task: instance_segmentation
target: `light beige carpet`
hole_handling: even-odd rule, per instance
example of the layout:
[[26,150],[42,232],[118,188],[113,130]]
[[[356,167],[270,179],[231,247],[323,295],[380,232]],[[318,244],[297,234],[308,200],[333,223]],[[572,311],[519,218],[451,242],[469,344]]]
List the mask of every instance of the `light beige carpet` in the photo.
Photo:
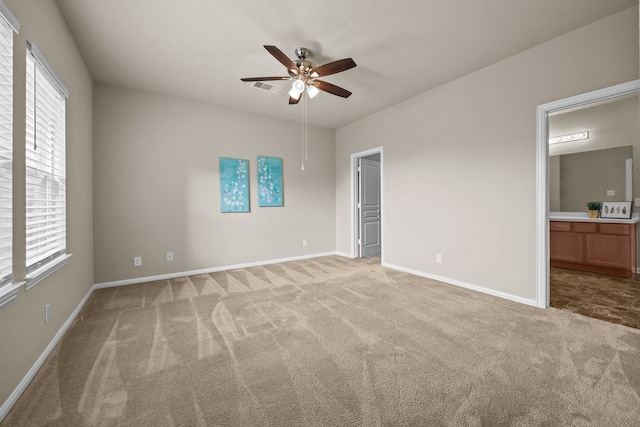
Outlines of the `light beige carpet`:
[[333,256],[95,291],[85,308],[1,426],[292,426],[315,425],[356,426],[398,425],[513,426],[611,426],[640,426],[640,331],[554,309],[541,310],[380,267],[378,259],[352,260]]

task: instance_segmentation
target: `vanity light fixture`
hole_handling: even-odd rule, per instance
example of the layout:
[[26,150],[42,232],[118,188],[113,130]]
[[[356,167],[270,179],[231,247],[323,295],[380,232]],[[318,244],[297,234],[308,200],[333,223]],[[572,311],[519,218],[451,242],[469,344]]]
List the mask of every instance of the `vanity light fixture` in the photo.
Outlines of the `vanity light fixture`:
[[582,131],[584,132],[579,132],[571,134],[563,135],[549,138],[549,144],[555,144],[569,142],[582,140],[589,139],[589,131]]

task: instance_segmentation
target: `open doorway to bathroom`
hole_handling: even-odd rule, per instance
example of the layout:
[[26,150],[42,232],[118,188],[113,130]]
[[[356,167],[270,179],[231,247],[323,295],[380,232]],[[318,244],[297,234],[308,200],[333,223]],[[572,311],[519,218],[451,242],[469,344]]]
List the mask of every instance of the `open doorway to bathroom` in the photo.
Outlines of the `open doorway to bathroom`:
[[[640,83],[635,81],[543,105],[538,108],[538,135],[539,183],[544,182],[538,201],[538,214],[539,252],[544,258],[539,265],[538,306],[552,307],[640,329],[640,284],[637,273],[638,240],[636,227],[637,219],[592,219],[587,216],[588,202],[627,202],[634,206],[640,185],[640,168],[631,166],[640,162],[640,129],[637,124]],[[559,136],[586,135],[586,138],[567,138],[558,144]],[[539,208],[546,203],[543,213]]]
[[[640,283],[636,278],[637,252],[635,224],[624,222],[599,222],[603,219],[585,219],[577,221],[555,221],[565,215],[580,219],[588,209],[588,202],[629,202],[633,208],[634,181],[633,166],[634,158],[640,156],[640,127],[638,123],[640,112],[638,94],[630,94],[560,111],[548,116],[549,138],[555,143],[561,135],[584,135],[582,139],[558,143],[549,145],[549,198],[550,224],[550,306],[614,323],[640,328]],[[575,265],[573,256],[582,256],[583,266]],[[578,232],[565,232],[557,228],[579,228]],[[582,246],[571,250],[566,244]],[[605,203],[603,212],[609,205]]]

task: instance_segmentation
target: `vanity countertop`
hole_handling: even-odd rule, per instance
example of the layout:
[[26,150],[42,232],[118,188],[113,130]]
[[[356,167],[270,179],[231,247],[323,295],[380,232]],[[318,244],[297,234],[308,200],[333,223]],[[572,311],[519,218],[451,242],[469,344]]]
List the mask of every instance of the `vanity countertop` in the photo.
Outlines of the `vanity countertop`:
[[585,222],[615,223],[635,224],[640,222],[640,213],[633,213],[631,219],[600,218],[589,218],[587,212],[549,212],[549,221],[562,221]]

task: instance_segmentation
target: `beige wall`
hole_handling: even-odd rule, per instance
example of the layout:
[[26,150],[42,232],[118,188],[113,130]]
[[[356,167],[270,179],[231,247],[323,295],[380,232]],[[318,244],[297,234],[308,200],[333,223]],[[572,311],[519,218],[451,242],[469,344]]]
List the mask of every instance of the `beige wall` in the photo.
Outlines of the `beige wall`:
[[[283,121],[187,100],[99,84],[95,88],[94,118],[95,240],[95,279],[98,283],[335,251],[335,201],[334,130],[309,127],[309,158],[305,171],[301,171],[301,123]],[[249,159],[251,213],[220,213],[219,157]],[[284,158],[284,207],[258,207],[257,198],[256,163],[258,154]],[[133,267],[133,256],[142,256],[143,264],[139,267]],[[174,261],[166,261],[166,251],[174,251]],[[302,247],[302,239],[308,240],[308,247]]]
[[[25,83],[26,39],[35,43],[70,91],[67,107],[67,251],[73,254],[68,264],[27,292],[21,290],[17,299],[0,311],[0,404],[6,400],[89,290],[93,282],[92,145],[92,82],[82,59],[54,2],[37,0],[2,0],[21,23],[21,32],[14,39],[14,203],[14,275],[17,280],[24,278],[25,264],[25,218],[24,140],[25,128]],[[51,321],[44,325],[44,307],[48,302],[51,307]]]
[[[384,146],[383,259],[386,263],[444,277],[530,300],[535,300],[535,277],[536,105],[638,78],[638,8],[634,7],[543,44],[339,129],[336,138],[336,223],[338,251],[350,252],[349,154],[372,147]],[[435,263],[435,253],[442,253],[442,264]]]

